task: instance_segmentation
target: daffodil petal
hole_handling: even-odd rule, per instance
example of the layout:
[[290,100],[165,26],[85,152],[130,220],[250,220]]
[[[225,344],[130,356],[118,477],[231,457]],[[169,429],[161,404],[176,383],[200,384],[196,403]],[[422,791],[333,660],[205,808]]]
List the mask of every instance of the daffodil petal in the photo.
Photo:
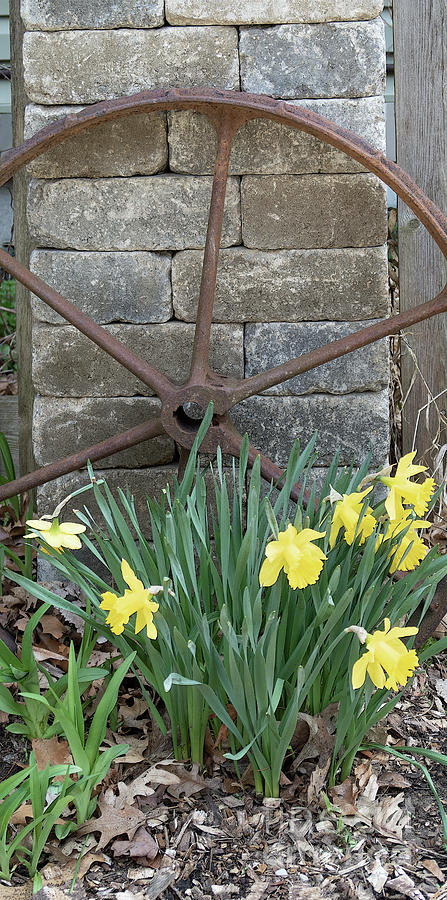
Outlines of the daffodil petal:
[[267,587],[273,585],[277,580],[282,567],[282,556],[273,560],[265,559],[261,567],[259,575],[259,581],[261,586],[265,586]]
[[364,683],[366,677],[366,673],[369,656],[367,652],[355,662],[352,671],[352,685],[354,689],[360,688]]
[[39,531],[47,531],[51,529],[52,522],[48,520],[27,520],[26,524],[30,527],[35,529]]
[[407,626],[409,627],[392,627],[388,634],[388,638],[399,638],[413,635],[417,635],[419,629],[417,627],[413,627]]
[[139,580],[135,574],[127,561],[123,558],[121,565],[121,570],[123,577],[125,581],[128,585],[131,591],[137,591],[145,587],[144,586],[143,583]]
[[384,671],[382,667],[379,662],[375,661],[370,661],[367,666],[368,674],[376,687],[380,689],[385,686],[386,678]]
[[79,523],[74,523],[67,522],[60,524],[59,529],[65,534],[74,535],[82,533],[86,531],[86,526]]
[[63,534],[59,540],[59,545],[73,550],[79,549],[82,547],[82,543],[78,536],[74,534]]

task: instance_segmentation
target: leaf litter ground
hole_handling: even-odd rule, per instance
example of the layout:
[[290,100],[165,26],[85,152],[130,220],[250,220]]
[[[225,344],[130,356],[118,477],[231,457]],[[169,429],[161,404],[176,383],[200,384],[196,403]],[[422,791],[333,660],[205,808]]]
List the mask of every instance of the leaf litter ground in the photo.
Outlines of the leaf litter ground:
[[[233,900],[349,898],[371,900],[375,897],[447,900],[447,854],[443,848],[442,825],[436,801],[419,769],[378,749],[359,753],[351,777],[326,794],[325,780],[333,730],[334,709],[318,720],[302,716],[294,740],[294,750],[284,771],[281,801],[256,798],[249,769],[238,782],[231,763],[225,759],[225,732],[217,743],[208,735],[205,771],[172,760],[169,741],[153,726],[135,680],[129,676],[124,683],[118,707],[118,730],[107,732],[106,743],[125,742],[131,746],[125,757],[118,760],[102,786],[95,816],[63,843],[49,840],[43,873],[46,885],[37,900],[56,900],[66,893],[77,870],[76,897],[97,900],[144,900],[191,898],[195,900]],[[417,675],[409,691],[384,723],[377,726],[370,740],[391,746],[419,746],[447,752],[447,656],[440,656],[431,667]],[[65,671],[69,642],[79,624],[51,614],[36,633],[36,651],[55,674]],[[18,643],[35,601],[15,587],[0,600],[0,624],[10,634],[14,623]],[[3,715],[0,730],[0,779],[5,778],[26,762],[26,749],[21,740],[5,731],[7,717]],[[66,759],[66,744],[57,740],[33,742],[42,765]],[[17,869],[11,887],[0,883],[0,900],[31,896],[31,884]],[[428,767],[441,799],[447,801],[447,769],[419,757]],[[109,656],[110,646],[99,643],[91,665],[99,665]],[[23,808],[17,822],[26,822],[30,811]]]

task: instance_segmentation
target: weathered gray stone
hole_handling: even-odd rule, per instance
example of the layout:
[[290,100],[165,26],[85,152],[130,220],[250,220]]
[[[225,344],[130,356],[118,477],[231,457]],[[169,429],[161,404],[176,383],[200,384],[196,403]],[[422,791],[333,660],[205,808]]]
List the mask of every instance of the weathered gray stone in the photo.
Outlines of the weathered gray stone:
[[[30,268],[33,272],[100,324],[122,321],[130,324],[164,322],[170,319],[172,315],[170,272],[171,265],[170,256],[146,252],[111,252],[107,253],[52,250],[35,250],[31,256]],[[41,300],[33,295],[32,301],[33,315],[40,321],[52,324],[66,324],[66,321]]]
[[164,17],[163,0],[109,0],[104,4],[93,3],[89,0],[73,0],[68,4],[63,0],[21,0],[21,15],[27,30],[57,31],[67,29],[88,29],[133,27],[138,28],[151,28],[163,25]]
[[[33,413],[33,448],[37,466],[46,465],[56,460],[93,445],[123,431],[127,430],[149,419],[157,418],[160,414],[161,405],[158,400],[150,398],[95,398],[63,399],[35,397]],[[175,452],[174,442],[165,434],[104,459],[96,464],[102,467],[140,467],[165,464],[173,460]]]
[[[350,324],[331,321],[325,322],[281,323],[247,325],[245,329],[244,347],[245,353],[245,377],[253,375],[262,370],[273,367],[360,329],[371,325],[374,321],[366,321]],[[355,391],[379,391],[387,387],[389,380],[389,364],[388,343],[386,339],[360,349],[269,389],[265,394],[282,395],[299,395],[320,392],[332,394],[344,394]]]
[[[59,181],[41,180],[31,182],[28,200],[28,220],[31,236],[41,246],[87,250],[165,250],[204,247],[212,182],[210,177],[192,178],[185,176],[158,175],[149,178],[135,177],[127,179],[64,179]],[[240,204],[238,179],[232,178],[228,181],[221,241],[221,246],[240,243]]]
[[242,180],[242,229],[243,241],[246,246],[259,249],[353,247],[377,245],[384,243],[387,234],[386,213],[386,195],[384,187],[375,176],[367,174],[354,175],[274,176],[244,176]]
[[[263,119],[254,119],[244,124],[236,134],[231,152],[230,169],[231,174],[285,174],[334,173],[364,171],[363,167],[344,153],[312,136],[284,125]],[[173,111],[168,114],[169,128],[169,154],[171,171],[201,174],[213,172],[217,143],[215,128],[206,116],[188,111]],[[358,99],[304,100],[298,104],[315,112],[357,134],[381,151],[385,153],[385,135],[384,104],[382,96]]]
[[389,416],[388,412],[389,396],[387,390],[379,393],[351,394],[334,397],[329,395],[302,397],[278,397],[256,396],[243,401],[232,410],[230,415],[241,433],[248,432],[253,445],[270,457],[278,465],[285,466],[294,441],[298,436],[305,445],[314,433],[318,429],[318,466],[329,465],[337,449],[340,449],[340,465],[350,464],[355,455],[359,463],[372,448],[372,465],[379,466],[387,459],[389,444]]
[[[152,394],[151,390],[106,354],[72,326],[60,327],[38,325],[33,328],[33,380],[35,392],[43,396],[95,397],[99,396],[118,397]],[[176,322],[170,322],[159,326],[117,325],[106,326],[106,330],[118,338],[137,354],[177,382],[184,381],[189,371],[194,333],[194,326]],[[216,371],[243,378],[243,331],[241,326],[213,325],[211,337],[211,364]]]
[[[137,514],[146,536],[150,538],[150,524],[147,508],[147,496],[161,498],[161,493],[168,483],[172,485],[178,468],[172,465],[140,469],[104,469],[99,462],[98,467],[94,467],[96,479],[105,478],[116,499],[119,487],[123,490],[129,489],[135,500]],[[71,493],[81,487],[90,483],[88,475],[86,471],[71,473],[39,487],[37,491],[37,503],[39,515],[53,512],[55,506]],[[60,520],[74,521],[73,514],[73,509],[78,509],[85,505],[99,524],[102,520],[92,492],[86,492],[79,497],[75,497],[64,509],[64,513]]]
[[240,38],[241,86],[243,91],[267,94],[278,98],[343,97],[358,97],[383,93],[385,78],[385,57],[384,24],[379,18],[369,22],[311,25],[281,25],[269,28],[242,28]]
[[224,3],[220,0],[166,0],[166,18],[171,25],[242,24],[319,23],[319,22],[370,19],[379,15],[383,7],[383,0],[331,0],[270,0],[270,2],[259,2],[259,0],[245,0],[244,4],[236,0],[228,0]]
[[[352,320],[384,316],[388,313],[387,248],[383,247],[293,251],[257,251],[241,247],[224,250],[220,252],[213,321],[224,322],[292,322],[323,319]],[[174,308],[177,320],[195,321],[200,287],[200,275],[203,256],[202,251],[185,251],[174,255],[172,262],[172,281]]]
[[[306,491],[310,492],[315,486],[316,496],[321,498],[328,495],[330,488],[326,484],[326,480],[329,471],[328,467],[313,466],[303,479],[299,479],[299,484],[304,486]],[[269,493],[270,502],[273,506],[279,495],[279,491],[275,487],[270,494],[270,485],[262,479],[261,482],[260,493],[261,499]],[[383,485],[376,486],[371,497],[371,503],[375,504],[386,498],[387,491]],[[291,501],[288,507],[285,518],[293,523],[296,512],[296,501]],[[341,476],[349,471],[347,467],[340,467],[337,471],[337,479]],[[333,487],[337,484],[337,480],[332,480]],[[339,488],[342,488],[342,483],[338,482]]]
[[[91,128],[36,158],[28,167],[28,172],[36,177],[51,178],[83,176],[88,177],[148,175],[164,169],[167,161],[166,115],[162,112],[148,115],[136,115],[131,118],[120,118]],[[25,109],[25,139],[29,138],[41,129],[68,115],[78,112],[82,107],[47,107],[30,104]]]
[[[177,473],[177,465],[171,465],[140,469],[109,469],[99,468],[100,462],[94,472],[97,479],[105,479],[119,505],[118,489],[129,490],[134,497],[136,513],[144,534],[149,540],[151,536],[150,521],[147,509],[147,496],[160,500],[163,491],[167,485],[172,486]],[[89,483],[87,472],[77,472],[62,477],[38,488],[38,514],[41,515],[53,511],[56,505],[75,490]],[[104,522],[92,493],[86,492],[79,498],[75,498],[64,508],[61,520],[73,521],[73,510],[85,504],[99,524]],[[216,515],[215,495],[213,490],[211,473],[207,472],[205,476],[208,488],[209,507],[212,512],[209,519],[212,536],[212,525]],[[85,551],[79,551],[78,559],[84,556]],[[231,472],[224,469],[225,474],[231,478]]]
[[223,89],[239,89],[238,35],[235,28],[226,27],[168,28],[155,30],[133,29],[121,29],[110,31],[27,32],[24,37],[23,48],[25,91],[30,99],[36,103],[53,104],[83,104],[162,87],[206,85]]

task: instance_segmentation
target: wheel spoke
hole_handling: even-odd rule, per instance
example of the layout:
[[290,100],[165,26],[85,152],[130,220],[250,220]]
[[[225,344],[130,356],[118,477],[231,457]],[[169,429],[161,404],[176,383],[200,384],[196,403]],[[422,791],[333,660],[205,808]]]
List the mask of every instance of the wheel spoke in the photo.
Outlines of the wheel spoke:
[[447,311],[447,284],[443,289],[434,299],[407,311],[374,324],[321,347],[303,354],[289,361],[241,381],[232,388],[232,405],[255,394],[261,393],[271,387],[349,353],[389,335],[394,334],[419,322]]
[[97,345],[145,384],[154,390],[160,398],[167,394],[173,387],[171,380],[141,358],[82,311],[21,264],[17,259],[0,249],[0,266],[12,275]]
[[241,116],[226,113],[218,117],[210,116],[217,130],[218,144],[216,157],[202,270],[200,291],[196,322],[190,374],[190,381],[204,383],[209,372],[209,350],[211,329],[223,217],[230,156],[233,138],[241,122]]
[[126,449],[147,440],[163,434],[165,430],[159,418],[149,420],[97,444],[48,465],[8,483],[0,487],[0,502],[16,494],[31,490],[40,485],[77,470],[86,464],[88,460],[94,462],[107,457],[118,451]]

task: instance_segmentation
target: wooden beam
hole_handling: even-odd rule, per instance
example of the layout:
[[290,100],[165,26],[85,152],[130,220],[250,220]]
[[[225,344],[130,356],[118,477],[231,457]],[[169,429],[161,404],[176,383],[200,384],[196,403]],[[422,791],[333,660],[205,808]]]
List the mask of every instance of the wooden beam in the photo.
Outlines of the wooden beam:
[[[397,161],[443,211],[447,213],[447,96],[443,87],[447,78],[447,9],[445,0],[393,0]],[[447,441],[447,392],[426,412],[420,412],[431,398],[447,389],[447,315],[442,315],[415,327],[405,334],[402,349],[402,369],[403,395],[406,399],[403,410],[403,451],[411,450],[413,444],[428,465],[434,460],[438,448]],[[399,201],[399,246],[400,310],[404,311],[435,296],[445,284],[447,277],[447,264],[437,247],[406,205]]]

